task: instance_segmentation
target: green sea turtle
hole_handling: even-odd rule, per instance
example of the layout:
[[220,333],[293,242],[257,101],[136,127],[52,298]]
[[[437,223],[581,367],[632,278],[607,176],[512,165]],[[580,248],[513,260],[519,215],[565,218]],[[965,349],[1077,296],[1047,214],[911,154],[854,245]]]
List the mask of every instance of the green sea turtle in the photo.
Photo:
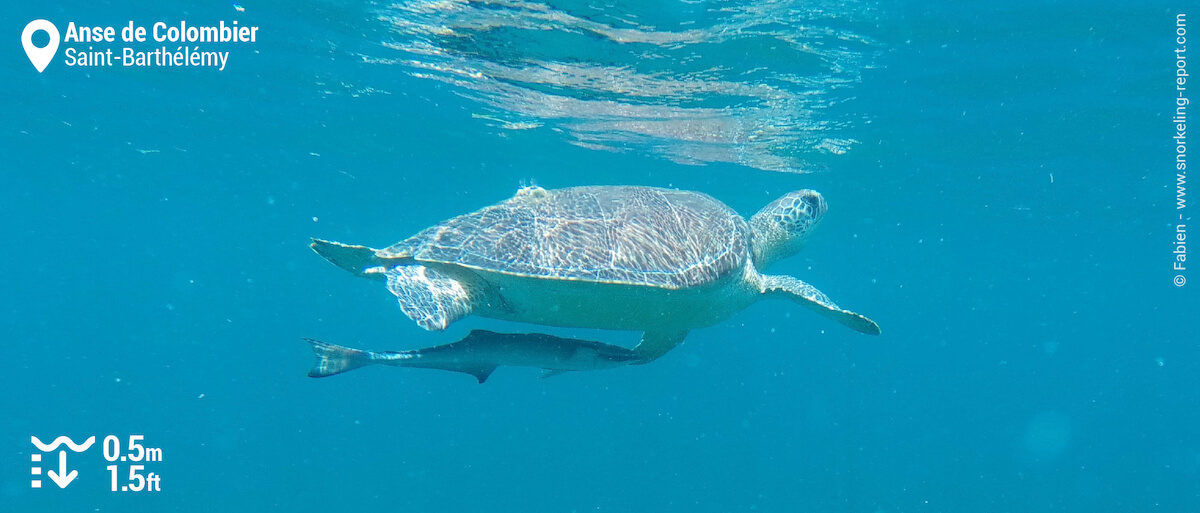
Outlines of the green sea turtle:
[[441,330],[468,315],[553,326],[643,331],[636,353],[648,363],[680,344],[689,330],[714,325],[762,298],[786,298],[862,333],[879,335],[879,325],[862,315],[839,308],[822,292],[795,277],[759,274],[776,261],[799,251],[828,208],[821,194],[811,190],[792,191],[766,206],[747,221],[723,203],[703,193],[636,186],[592,186],[549,190],[528,186],[506,201],[443,222],[382,250],[315,239],[311,248],[332,263],[359,276],[385,281],[405,314],[426,330]]

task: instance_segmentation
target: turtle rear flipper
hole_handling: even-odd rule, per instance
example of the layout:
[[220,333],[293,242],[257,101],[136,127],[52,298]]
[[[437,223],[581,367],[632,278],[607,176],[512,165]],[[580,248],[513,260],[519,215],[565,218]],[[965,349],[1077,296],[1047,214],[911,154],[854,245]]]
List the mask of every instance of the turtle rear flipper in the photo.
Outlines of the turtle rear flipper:
[[432,331],[441,331],[454,322],[470,314],[472,309],[472,300],[469,292],[461,282],[444,273],[422,265],[396,266],[385,273],[389,290],[397,297],[399,305],[404,313],[424,329]]
[[640,342],[632,351],[641,359],[630,363],[634,365],[639,365],[649,363],[664,355],[675,347],[682,343],[688,332],[686,331],[648,331],[644,333]]
[[335,265],[358,276],[367,277],[375,277],[367,273],[367,269],[378,268],[384,264],[376,255],[376,250],[365,246],[357,245],[350,245],[337,242],[313,238],[310,247],[321,256]]
[[858,332],[871,335],[878,335],[882,332],[875,322],[864,316],[838,307],[830,298],[810,284],[791,276],[765,275],[761,277],[762,282],[761,289],[765,297],[775,297],[788,299],[801,305],[823,316],[836,321]]

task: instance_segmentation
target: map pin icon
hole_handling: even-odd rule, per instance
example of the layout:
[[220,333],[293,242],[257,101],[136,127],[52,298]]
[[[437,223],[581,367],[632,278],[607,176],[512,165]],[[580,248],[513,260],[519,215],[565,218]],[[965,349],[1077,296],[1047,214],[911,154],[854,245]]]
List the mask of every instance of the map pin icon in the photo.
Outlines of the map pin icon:
[[[59,33],[56,27],[50,22],[44,19],[38,19],[27,24],[22,33],[22,44],[28,57],[39,73],[43,71],[51,61],[56,53],[59,43]],[[40,30],[47,32],[49,36],[49,42],[45,47],[39,48],[33,44],[32,38],[33,34]]]

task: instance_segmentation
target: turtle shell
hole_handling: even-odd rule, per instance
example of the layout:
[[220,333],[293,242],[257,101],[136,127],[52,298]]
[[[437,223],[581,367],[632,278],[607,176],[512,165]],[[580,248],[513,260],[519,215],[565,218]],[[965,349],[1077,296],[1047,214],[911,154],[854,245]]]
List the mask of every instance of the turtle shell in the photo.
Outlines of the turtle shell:
[[635,186],[595,186],[548,190],[528,186],[506,201],[435,225],[402,242],[376,252],[383,259],[407,259],[463,266],[480,270],[537,278],[587,281],[678,289],[710,283],[742,267],[748,257],[749,229],[744,219],[722,202],[702,193]]

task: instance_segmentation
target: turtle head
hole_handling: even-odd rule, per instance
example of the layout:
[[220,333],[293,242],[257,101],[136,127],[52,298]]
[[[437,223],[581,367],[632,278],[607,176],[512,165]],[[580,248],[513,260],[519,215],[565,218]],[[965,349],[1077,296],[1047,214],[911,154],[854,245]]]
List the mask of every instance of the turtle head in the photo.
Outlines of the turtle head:
[[810,233],[820,222],[827,210],[827,205],[823,197],[816,191],[806,189],[791,192],[767,205],[750,219],[750,227],[752,231],[752,248],[755,267],[759,270],[764,270],[777,260],[793,255],[802,249]]

